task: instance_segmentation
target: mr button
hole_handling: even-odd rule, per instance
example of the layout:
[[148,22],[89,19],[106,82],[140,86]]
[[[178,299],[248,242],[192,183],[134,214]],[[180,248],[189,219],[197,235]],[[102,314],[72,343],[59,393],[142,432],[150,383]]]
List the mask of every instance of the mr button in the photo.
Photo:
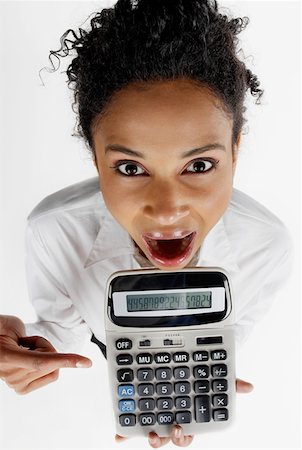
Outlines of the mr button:
[[132,348],[132,341],[130,339],[124,338],[120,338],[122,339],[118,339],[115,344],[116,345],[116,349],[121,350],[128,350]]

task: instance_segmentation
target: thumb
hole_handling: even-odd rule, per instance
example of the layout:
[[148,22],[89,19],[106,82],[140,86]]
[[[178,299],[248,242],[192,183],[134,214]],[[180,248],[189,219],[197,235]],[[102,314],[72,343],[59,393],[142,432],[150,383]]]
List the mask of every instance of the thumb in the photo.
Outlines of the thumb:
[[251,392],[254,388],[254,386],[250,383],[241,379],[236,378],[236,391],[239,393],[247,393]]

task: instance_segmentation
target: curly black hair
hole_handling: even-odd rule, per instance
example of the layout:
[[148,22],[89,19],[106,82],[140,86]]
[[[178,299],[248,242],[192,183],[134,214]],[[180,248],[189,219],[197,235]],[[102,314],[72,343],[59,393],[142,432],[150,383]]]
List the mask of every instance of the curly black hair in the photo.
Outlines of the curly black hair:
[[50,51],[49,59],[53,69],[45,68],[49,71],[56,71],[51,57],[56,57],[60,61],[59,56],[66,57],[75,50],[76,55],[66,70],[69,88],[71,84],[74,94],[73,111],[78,114],[77,134],[72,135],[82,137],[88,149],[95,156],[93,137],[93,129],[105,115],[114,94],[131,83],[143,87],[157,81],[181,79],[189,79],[198,87],[206,86],[221,100],[223,109],[233,118],[232,143],[235,144],[246,120],[243,116],[246,109],[244,105],[245,93],[249,88],[252,95],[257,97],[257,104],[265,91],[259,89],[258,77],[252,73],[238,57],[238,34],[248,25],[249,17],[231,18],[218,12],[217,0],[118,0],[114,6],[97,12],[90,22],[91,29],[87,30],[79,28],[78,33],[69,28],[60,38],[61,48],[56,51]]

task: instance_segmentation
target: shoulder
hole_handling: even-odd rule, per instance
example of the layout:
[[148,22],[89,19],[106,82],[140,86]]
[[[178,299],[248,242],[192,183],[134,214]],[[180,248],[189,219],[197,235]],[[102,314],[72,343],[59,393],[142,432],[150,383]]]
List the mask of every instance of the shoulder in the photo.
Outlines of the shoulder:
[[70,185],[47,196],[40,201],[32,210],[27,218],[26,237],[28,241],[32,242],[32,238],[39,242],[41,246],[47,249],[49,253],[53,251],[60,253],[63,247],[66,248],[71,245],[78,254],[81,250],[84,254],[94,241],[99,231],[103,218],[106,213],[106,208],[102,194],[99,189],[98,177],[95,177]]
[[232,243],[232,246],[236,248],[238,252],[244,252],[251,255],[260,252],[268,259],[276,261],[276,258],[281,258],[292,251],[292,239],[289,230],[281,220],[271,211],[262,204],[245,193],[237,189],[233,189],[232,197],[224,217],[224,222],[227,233]]
[[70,185],[47,196],[40,201],[31,211],[27,218],[28,221],[33,221],[43,216],[65,211],[78,209],[92,206],[97,204],[100,202],[101,194],[99,190],[98,177],[94,177],[89,179]]

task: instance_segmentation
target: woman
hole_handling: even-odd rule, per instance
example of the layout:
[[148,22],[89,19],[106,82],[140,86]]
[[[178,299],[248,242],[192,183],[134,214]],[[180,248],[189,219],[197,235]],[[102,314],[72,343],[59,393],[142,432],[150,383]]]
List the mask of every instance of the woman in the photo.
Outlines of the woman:
[[[216,2],[204,1],[146,1],[133,2],[120,0],[113,8],[103,10],[92,19],[90,32],[79,29],[78,35],[69,29],[61,38],[62,48],[50,54],[58,57],[68,54],[71,48],[77,53],[67,71],[68,79],[74,86],[79,121],[78,130],[93,158],[98,174],[97,178],[70,186],[45,198],[30,214],[27,229],[27,273],[30,296],[40,320],[34,324],[24,324],[17,317],[1,316],[2,354],[0,373],[5,382],[19,393],[28,393],[56,379],[60,368],[90,361],[78,355],[59,355],[56,351],[80,351],[82,345],[92,337],[104,349],[103,305],[100,299],[109,275],[117,270],[154,266],[168,271],[189,266],[217,265],[227,269],[232,279],[235,299],[237,341],[242,342],[248,335],[253,325],[269,306],[280,283],[280,273],[288,270],[291,248],[289,235],[281,221],[259,203],[232,187],[242,132],[245,94],[248,90],[259,100],[263,92],[256,77],[237,57],[237,35],[247,24],[246,18],[231,19],[219,13]],[[171,433],[171,439],[176,445],[185,446],[191,443],[193,436],[183,436],[181,427],[175,426]],[[151,446],[156,448],[168,441],[154,433],[149,436]],[[236,386],[239,392],[251,391],[252,385],[239,379]],[[22,344],[33,351],[20,348]]]

